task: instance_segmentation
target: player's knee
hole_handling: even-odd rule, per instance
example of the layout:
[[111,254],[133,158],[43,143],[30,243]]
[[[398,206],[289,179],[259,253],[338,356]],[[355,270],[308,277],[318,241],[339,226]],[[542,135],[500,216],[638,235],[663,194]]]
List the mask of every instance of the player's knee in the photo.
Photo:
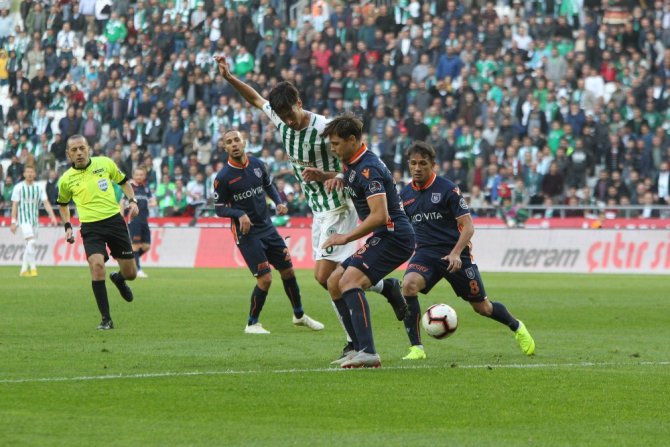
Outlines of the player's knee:
[[330,275],[326,280],[326,287],[327,289],[331,294],[339,290],[339,284],[340,276],[338,275]]
[[269,290],[270,287],[272,282],[272,277],[271,273],[266,273],[268,274],[262,275],[263,276],[257,278],[257,283],[258,287],[265,291]]
[[485,316],[487,317],[491,315],[492,309],[491,304],[487,301],[483,301],[481,302],[475,303],[471,303],[473,310],[480,315]]
[[413,280],[409,279],[411,280],[404,279],[403,281],[402,288],[402,292],[403,296],[417,296],[419,292],[419,286],[417,282]]
[[290,279],[294,277],[295,277],[295,273],[293,269],[294,268],[288,268],[280,271],[280,275],[283,281],[284,280]]
[[327,272],[319,271],[315,271],[314,276],[316,280],[323,288],[328,289],[328,284],[329,276],[330,276]]

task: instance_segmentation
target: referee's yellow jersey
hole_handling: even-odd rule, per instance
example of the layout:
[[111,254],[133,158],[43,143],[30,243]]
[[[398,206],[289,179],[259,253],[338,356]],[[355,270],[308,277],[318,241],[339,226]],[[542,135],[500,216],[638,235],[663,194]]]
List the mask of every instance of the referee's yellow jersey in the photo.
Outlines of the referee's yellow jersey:
[[65,206],[73,199],[77,209],[80,222],[95,222],[103,220],[119,213],[119,208],[112,182],[122,185],[127,180],[125,175],[109,157],[91,157],[90,162],[85,168],[78,169],[73,166],[62,175],[58,184],[58,204]]

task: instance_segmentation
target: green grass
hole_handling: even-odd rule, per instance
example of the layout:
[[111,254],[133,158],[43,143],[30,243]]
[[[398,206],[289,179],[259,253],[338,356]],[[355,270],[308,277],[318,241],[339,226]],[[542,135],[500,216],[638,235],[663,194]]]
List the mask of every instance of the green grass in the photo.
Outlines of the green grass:
[[108,288],[116,330],[104,332],[94,330],[99,318],[91,292],[87,268],[40,268],[39,278],[18,278],[18,267],[0,269],[0,446],[179,445],[261,445],[486,446],[667,445],[669,436],[667,392],[670,381],[670,306],[667,277],[572,275],[484,274],[484,279],[490,298],[504,302],[512,312],[524,320],[537,341],[537,356],[525,358],[507,328],[477,315],[442,283],[421,300],[423,308],[436,302],[449,302],[459,313],[459,329],[449,340],[424,340],[429,358],[416,364],[401,361],[408,347],[403,329],[382,297],[369,293],[377,346],[383,361],[383,369],[342,371],[329,367],[343,345],[343,334],[325,294],[306,271],[298,272],[306,311],[327,325],[321,334],[291,326],[289,305],[277,276],[261,318],[271,336],[244,336],[243,332],[253,280],[246,270],[150,269],[151,278],[132,283],[137,301],[125,304],[109,281]]

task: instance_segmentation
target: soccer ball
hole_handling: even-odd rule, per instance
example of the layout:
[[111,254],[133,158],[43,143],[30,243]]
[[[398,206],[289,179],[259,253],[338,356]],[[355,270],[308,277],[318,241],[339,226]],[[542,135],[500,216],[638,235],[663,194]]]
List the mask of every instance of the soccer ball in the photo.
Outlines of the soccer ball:
[[447,338],[455,332],[458,326],[458,319],[455,310],[447,304],[434,304],[425,311],[422,317],[422,325],[426,333],[431,336],[438,339]]

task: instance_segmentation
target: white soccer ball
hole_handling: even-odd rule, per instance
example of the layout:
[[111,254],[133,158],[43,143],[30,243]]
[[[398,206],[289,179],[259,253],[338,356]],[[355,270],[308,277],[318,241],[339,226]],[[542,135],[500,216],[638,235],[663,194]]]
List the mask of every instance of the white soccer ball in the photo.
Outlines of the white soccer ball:
[[426,333],[431,336],[438,339],[447,338],[455,332],[458,326],[458,320],[456,312],[453,308],[446,304],[434,304],[425,311],[422,317],[422,325]]

